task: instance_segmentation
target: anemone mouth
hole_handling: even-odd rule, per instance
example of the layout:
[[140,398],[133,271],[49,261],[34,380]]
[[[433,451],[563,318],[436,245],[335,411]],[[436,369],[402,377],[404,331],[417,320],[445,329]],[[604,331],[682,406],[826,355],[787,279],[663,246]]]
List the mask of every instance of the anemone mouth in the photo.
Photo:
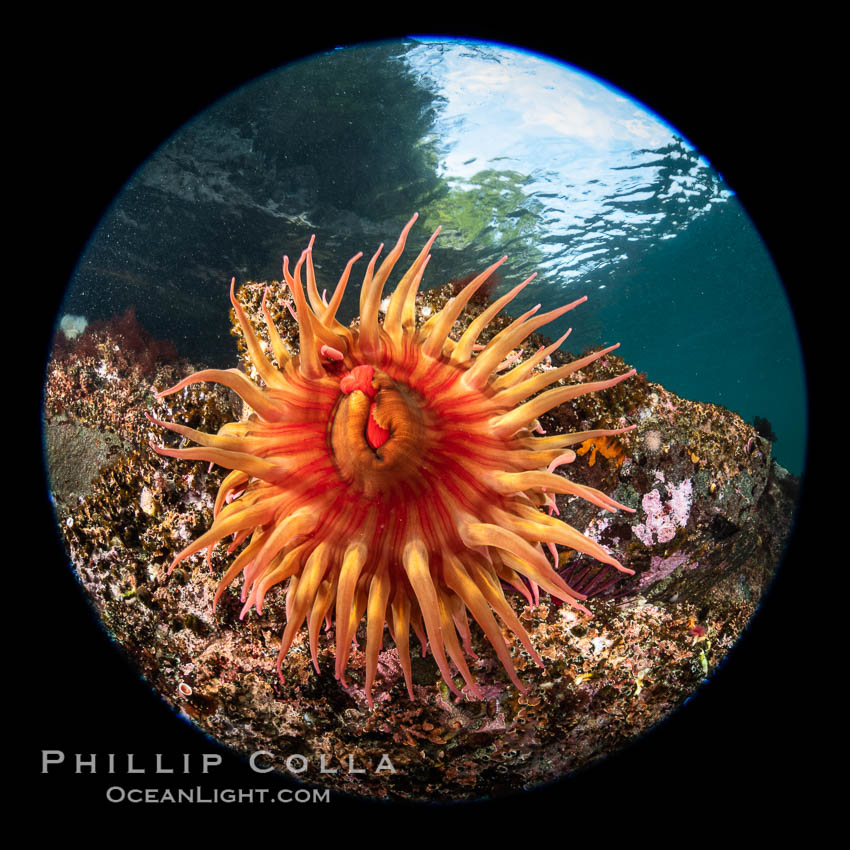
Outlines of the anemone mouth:
[[[368,366],[355,369],[340,382],[342,392],[331,419],[329,431],[329,446],[342,481],[367,498],[391,497],[396,491],[398,482],[417,480],[427,451],[426,405],[421,396],[409,387],[394,380],[385,373]],[[347,381],[360,369],[356,381]]]
[[456,340],[449,334],[471,297],[506,257],[479,275],[422,326],[415,326],[415,298],[438,228],[397,285],[379,322],[383,287],[402,251],[415,214],[380,267],[375,267],[383,245],[369,262],[361,291],[359,330],[346,329],[334,318],[356,257],[349,262],[330,301],[320,298],[312,263],[312,239],[291,274],[285,257],[283,273],[295,305],[301,351],[293,355],[282,341],[262,300],[270,346],[279,368],[268,361],[231,284],[231,300],[262,387],[237,370],[204,370],[157,394],[160,398],[192,383],[211,379],[234,389],[255,412],[247,421],[225,425],[216,436],[151,418],[153,422],[201,444],[199,448],[173,449],[153,446],[161,455],[214,462],[232,470],[220,487],[211,528],[176,556],[170,568],[190,556],[233,536],[227,552],[239,551],[221,581],[214,601],[242,574],[242,617],[254,606],[260,613],[266,593],[277,584],[286,584],[286,617],[277,670],[305,622],[316,671],[319,626],[334,627],[336,642],[335,676],[342,682],[358,624],[366,618],[366,698],[369,703],[386,626],[394,640],[410,697],[414,698],[409,643],[411,629],[431,652],[448,687],[460,697],[451,666],[462,676],[469,696],[482,697],[466,658],[474,659],[468,615],[478,623],[514,684],[523,691],[495,613],[537,664],[543,664],[504,594],[503,585],[516,587],[531,604],[543,590],[589,614],[546,558],[545,545],[557,563],[556,544],[568,546],[630,573],[599,545],[553,515],[555,493],[580,496],[605,510],[630,509],[599,491],[570,482],[554,470],[576,457],[568,447],[594,437],[619,435],[633,426],[540,437],[537,417],[573,397],[611,387],[634,374],[634,370],[604,382],[560,385],[562,380],[617,347],[612,346],[558,368],[535,372],[535,368],[565,337],[520,362],[512,352],[532,332],[582,303],[584,297],[542,315],[530,309],[481,346],[476,343],[487,324],[533,279],[533,275],[482,311]]

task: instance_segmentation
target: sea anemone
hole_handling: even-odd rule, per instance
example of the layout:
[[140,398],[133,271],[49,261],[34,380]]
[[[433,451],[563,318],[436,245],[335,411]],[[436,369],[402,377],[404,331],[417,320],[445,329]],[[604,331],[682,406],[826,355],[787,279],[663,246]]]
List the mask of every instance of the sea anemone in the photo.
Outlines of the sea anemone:
[[472,697],[482,697],[465,657],[474,657],[468,614],[481,626],[515,686],[524,691],[495,612],[538,665],[544,666],[503,591],[513,586],[534,604],[541,590],[590,614],[549,562],[542,543],[558,564],[556,544],[565,545],[631,574],[598,544],[554,516],[554,493],[579,496],[606,510],[628,509],[600,491],[570,481],[553,470],[576,457],[568,447],[589,439],[623,433],[630,428],[544,436],[537,417],[572,398],[611,387],[634,374],[633,370],[609,380],[546,389],[614,349],[616,345],[554,369],[534,371],[561,343],[565,336],[519,363],[511,353],[530,334],[585,301],[584,297],[538,316],[538,303],[482,345],[476,343],[490,321],[533,280],[533,275],[484,309],[454,341],[449,334],[472,296],[507,258],[502,258],[473,279],[420,327],[415,326],[415,299],[438,228],[383,305],[383,288],[404,248],[415,214],[376,272],[383,244],[369,262],[361,289],[359,326],[345,327],[335,318],[357,255],[349,261],[329,302],[319,295],[312,258],[312,238],[292,271],[283,257],[283,274],[295,304],[300,352],[290,352],[272,322],[264,294],[262,305],[276,367],[266,356],[231,285],[230,297],[261,386],[236,369],[199,371],[156,395],[160,399],[196,382],[213,381],[235,390],[253,412],[245,421],[227,423],[215,436],[150,417],[151,421],[201,445],[197,448],[174,449],[152,445],[163,456],[212,462],[230,470],[217,493],[212,527],[175,557],[170,570],[185,559],[232,536],[228,554],[242,547],[219,584],[213,605],[241,572],[242,618],[253,606],[260,614],[269,589],[286,581],[286,621],[276,668],[283,682],[282,661],[306,619],[312,663],[319,672],[317,650],[320,626],[335,627],[335,675],[342,685],[357,627],[366,615],[365,692],[369,705],[386,623],[394,640],[410,697],[414,699],[409,644],[411,627],[425,650],[429,646],[447,686],[460,697],[448,660],[454,663]]

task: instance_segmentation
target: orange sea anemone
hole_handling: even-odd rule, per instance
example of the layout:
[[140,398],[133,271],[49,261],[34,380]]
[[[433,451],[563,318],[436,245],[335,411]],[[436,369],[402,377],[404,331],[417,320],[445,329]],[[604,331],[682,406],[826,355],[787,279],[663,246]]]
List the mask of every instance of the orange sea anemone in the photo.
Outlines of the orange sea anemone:
[[519,589],[532,603],[541,589],[589,614],[547,559],[542,543],[558,560],[554,544],[563,544],[628,572],[598,544],[554,516],[554,494],[577,495],[608,511],[624,507],[603,493],[554,474],[555,468],[576,458],[568,446],[596,437],[620,434],[629,428],[537,437],[539,415],[577,396],[611,387],[634,374],[634,370],[609,380],[543,390],[612,350],[616,345],[558,368],[534,372],[564,337],[506,371],[510,353],[530,334],[585,301],[585,297],[539,316],[536,305],[481,346],[475,343],[487,325],[533,278],[534,274],[481,312],[455,342],[449,334],[468,302],[506,257],[473,279],[435,315],[416,328],[415,299],[438,228],[396,286],[380,323],[383,288],[404,248],[415,214],[376,272],[381,246],[369,263],[361,289],[359,328],[346,328],[335,319],[356,256],[349,261],[329,302],[319,295],[309,243],[291,272],[285,256],[282,271],[295,303],[301,351],[289,352],[262,303],[276,366],[268,360],[231,285],[231,300],[261,386],[236,369],[200,371],[156,395],[159,399],[196,382],[215,381],[236,391],[253,411],[246,421],[228,423],[215,435],[151,418],[153,422],[202,445],[198,448],[175,449],[153,446],[160,455],[213,462],[231,470],[219,489],[211,528],[176,556],[170,567],[232,535],[228,553],[243,547],[221,580],[214,602],[242,572],[242,617],[254,606],[260,614],[266,594],[273,586],[286,581],[286,616],[277,671],[305,620],[315,669],[320,626],[335,627],[335,674],[342,684],[357,626],[366,614],[365,691],[369,704],[386,623],[395,643],[409,694],[414,698],[408,635],[412,627],[424,650],[429,645],[446,685],[459,696],[448,660],[454,663],[472,697],[482,697],[465,658],[473,656],[468,613],[479,624],[515,685],[523,691],[495,612],[539,666],[543,664],[503,591],[503,583]]

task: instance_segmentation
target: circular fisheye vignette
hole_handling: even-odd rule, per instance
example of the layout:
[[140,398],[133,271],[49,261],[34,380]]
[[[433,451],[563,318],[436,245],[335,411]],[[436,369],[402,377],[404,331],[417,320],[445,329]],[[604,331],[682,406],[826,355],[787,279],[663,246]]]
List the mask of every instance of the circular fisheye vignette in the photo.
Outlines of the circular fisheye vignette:
[[[337,383],[339,388],[332,407],[345,406],[344,412],[340,414],[339,408],[333,416],[333,423],[330,429],[332,433],[336,430],[336,442],[331,438],[332,464],[334,470],[348,463],[346,469],[353,480],[359,473],[361,486],[364,492],[380,491],[385,486],[392,489],[392,482],[383,480],[377,485],[369,478],[369,474],[363,472],[364,467],[359,461],[363,452],[368,451],[372,455],[362,455],[368,460],[370,456],[377,456],[378,452],[386,446],[383,453],[400,469],[407,469],[410,462],[411,454],[417,451],[425,451],[428,447],[427,433],[428,421],[422,410],[430,408],[426,407],[417,410],[415,394],[427,398],[427,387],[412,386],[411,375],[399,373],[397,367],[393,367],[394,374],[387,373],[386,368],[380,369],[381,365],[388,366],[375,358],[382,356],[374,345],[374,339],[370,340],[369,335],[373,337],[380,336],[380,329],[385,329],[389,316],[384,314],[385,318],[380,319],[382,298],[378,298],[383,292],[367,292],[365,299],[365,306],[370,322],[375,322],[364,329],[363,316],[361,312],[361,327],[356,338],[350,332],[338,331],[340,348],[322,341],[322,329],[312,330],[314,324],[322,325],[322,319],[327,316],[332,300],[327,303],[319,296],[316,300],[316,293],[311,292],[309,283],[310,275],[309,268],[312,261],[312,251],[306,251],[297,261],[293,260],[289,270],[289,278],[287,282],[288,291],[292,294],[295,315],[309,316],[310,327],[305,333],[302,329],[303,325],[296,319],[289,318],[298,323],[297,337],[299,345],[305,346],[300,351],[298,364],[293,366],[296,382],[317,381],[321,384],[328,377],[332,380],[338,379]],[[442,675],[442,685],[436,681],[438,697],[444,703],[453,691],[456,699],[465,698],[470,695],[462,692],[467,690],[474,696],[479,696],[478,702],[489,704],[475,677],[470,669],[466,658],[479,655],[477,651],[469,653],[466,646],[459,648],[461,643],[471,640],[471,633],[467,635],[462,627],[454,627],[458,629],[456,638],[448,638],[452,630],[447,626],[456,621],[454,608],[458,607],[446,591],[454,593],[463,602],[462,592],[456,591],[446,582],[442,597],[433,577],[429,574],[428,565],[435,560],[448,561],[448,557],[444,555],[446,540],[433,549],[423,529],[420,535],[403,541],[404,545],[388,556],[387,574],[390,570],[389,563],[400,564],[411,592],[406,603],[401,601],[402,595],[398,596],[399,601],[397,605],[408,609],[408,615],[415,605],[419,608],[420,630],[425,636],[424,642],[433,651],[442,652],[443,657],[437,660],[437,668]],[[504,585],[511,586],[511,578],[516,579],[524,574],[517,572],[515,561],[523,561],[523,554],[532,559],[523,562],[523,566],[529,571],[537,563],[538,559],[528,554],[518,543],[519,553],[503,547],[483,542],[484,538],[476,537],[482,533],[477,526],[490,524],[499,527],[497,523],[467,522],[461,530],[455,529],[467,549],[484,546],[508,553],[508,557],[515,560],[507,564],[501,559],[503,570],[507,578],[496,571],[495,575],[500,590]],[[268,339],[257,340],[256,346],[246,342],[254,366],[259,375],[266,374],[270,381],[284,381],[285,388],[286,367],[281,368],[281,359],[286,359],[282,349],[274,353],[274,335],[278,323],[265,321],[265,329]],[[474,601],[484,620],[491,624],[487,619],[486,608],[480,604],[480,598],[490,605],[492,610],[507,620],[512,620],[508,608],[503,607],[504,603],[500,601],[495,608],[486,592],[494,593],[494,583],[488,582],[486,578],[481,579],[485,584],[479,584],[473,579],[471,584],[467,586],[461,572],[457,571],[452,574],[456,586],[467,587],[467,592]],[[623,443],[628,439],[627,435],[639,429],[623,426],[619,429],[609,429],[618,433],[599,435],[593,438],[589,437],[578,444],[581,449],[589,439],[598,440],[602,438],[622,438],[618,449],[613,442],[589,446],[585,454],[591,453],[587,460],[590,467],[590,457],[596,457],[601,465],[603,459],[618,461],[618,451],[625,455]],[[376,711],[376,705],[370,688],[366,687],[367,682],[374,687],[377,676],[378,658],[379,653],[374,653],[375,641],[372,641],[372,654],[370,655],[369,637],[367,628],[365,652],[361,646],[355,650],[361,654],[363,663],[360,668],[365,677],[358,684],[362,685],[362,695],[371,711]],[[531,584],[532,582],[537,585],[538,592],[541,587],[546,588],[541,580],[546,579],[552,588],[561,589],[561,595],[569,597],[560,601],[573,605],[576,611],[581,615],[581,602],[576,595],[562,590],[557,581],[544,571],[541,564],[539,573],[532,573],[535,577],[529,582],[526,573],[524,585],[522,577],[518,581],[531,597],[528,601],[531,608],[538,608]],[[247,319],[247,307],[252,307],[257,317],[262,316],[261,321],[266,320],[263,299],[269,304],[269,297],[263,288],[261,296],[259,290],[253,293],[255,304],[239,304],[238,295],[234,294],[234,309],[237,317],[237,321],[246,340],[250,340],[250,333],[256,333],[251,322],[242,320],[240,309]],[[437,359],[446,358],[451,362],[451,356],[455,351],[455,347],[449,346],[450,336],[447,332],[442,342],[435,336],[428,346],[428,340],[431,336],[424,339],[421,347],[431,353],[423,352],[422,356],[432,356],[436,351]],[[349,411],[347,408],[365,404],[361,397],[365,397],[368,401],[366,422],[368,426],[374,420],[371,433],[366,426],[365,439],[361,439],[361,429],[349,427],[349,420],[358,411]],[[405,684],[409,696],[417,696],[419,685],[413,681],[413,659],[408,660],[410,670],[405,670],[405,664],[399,651],[399,674],[397,685]],[[156,496],[146,483],[139,494],[139,507],[142,513],[148,516],[157,516]],[[349,520],[345,528],[335,529],[338,533],[327,537],[350,538],[353,531],[379,524],[378,517],[373,521],[365,514],[359,522],[353,523]],[[300,567],[305,568],[312,557],[311,567],[323,576],[330,569],[332,559],[329,554],[315,555],[311,552]],[[223,499],[227,507],[244,497],[249,481],[240,482],[241,492],[233,483],[233,478],[228,487],[224,490]],[[250,394],[258,408],[265,411],[270,418],[274,415],[272,411],[263,407],[262,396],[262,389],[248,388],[242,378],[232,378],[239,388]],[[352,544],[350,542],[341,556],[342,569],[346,563],[358,565],[358,579],[364,568],[363,558],[359,555],[356,547],[349,552]],[[436,605],[428,609],[429,592],[424,589],[422,599],[417,593],[413,581],[420,582],[425,581],[426,576],[429,577],[437,598]],[[627,369],[614,377],[603,377],[595,383],[614,382],[605,387],[599,388],[595,391],[608,390],[625,383],[625,379],[635,376]],[[522,631],[510,630],[524,647],[524,651],[532,661],[541,660],[534,647],[534,643],[530,638],[528,647],[522,639],[522,634],[528,634],[526,628],[519,624]],[[665,506],[665,495],[658,494],[661,508],[669,506],[668,514],[677,511],[673,501],[678,497],[687,502],[687,490],[680,490],[667,494],[669,500]],[[264,347],[263,342],[267,351],[270,347],[277,360],[277,373],[283,377],[279,378],[270,370],[275,368],[275,364],[264,365],[262,359],[253,360],[255,354]],[[483,357],[489,350],[485,347],[473,357],[460,361],[454,365],[458,367],[466,367],[466,374],[472,371],[478,362],[484,362]],[[608,368],[615,363],[615,356],[608,351],[594,358],[588,366],[594,365],[598,368]],[[391,600],[396,598],[392,591],[383,589],[377,572],[371,576],[372,582],[376,582],[375,597],[380,600],[383,595],[387,597],[387,605],[391,605]],[[568,486],[548,480],[550,487],[540,487],[534,486],[529,490],[519,490],[529,499],[529,492],[545,499],[546,493],[554,487],[563,487]],[[199,689],[182,680],[177,683],[177,691],[183,698],[197,697]],[[399,298],[397,302],[400,316],[404,316],[405,312],[416,312],[417,306],[416,301],[410,302],[409,293],[407,299]],[[221,413],[221,411],[211,411],[207,409],[209,405],[200,404],[207,400],[205,394],[203,398],[195,397],[192,403],[198,406],[193,410],[195,414],[200,413],[202,419],[205,414]],[[437,300],[431,306],[429,318],[442,316],[446,322],[452,313],[441,313],[439,309],[446,310],[446,302],[440,305]],[[189,426],[179,425],[169,428],[164,419],[158,419],[152,423],[164,429],[174,431],[184,438],[190,435],[185,431],[181,433],[180,428],[185,428]],[[261,579],[252,585],[253,603],[262,602],[260,595],[267,591],[269,587],[263,587]],[[256,555],[264,551],[268,557],[266,545],[272,534],[272,530],[268,530],[258,539],[267,541],[258,543],[253,551]],[[516,679],[512,683],[520,694],[527,686],[523,684],[516,669],[516,660],[510,659]],[[569,587],[555,567],[562,567],[560,563],[551,566],[547,560],[546,566],[565,586]],[[593,681],[593,676],[584,677],[580,672],[572,683],[579,686]],[[689,630],[694,638],[704,637],[699,623],[694,623]],[[497,656],[503,655],[509,644],[503,639],[502,644],[503,650],[499,649],[497,640],[491,641]],[[218,453],[232,450],[209,444],[206,448],[211,448],[220,461],[226,457]],[[646,434],[644,439],[645,447],[651,449],[657,440],[657,435]],[[528,518],[529,522],[542,523],[551,529],[558,520],[551,517],[544,520],[532,520]],[[304,522],[309,522],[309,515],[317,513],[314,506],[308,506],[308,510],[299,515]],[[282,689],[292,684],[281,671],[279,675],[279,688]],[[300,623],[289,630],[288,641],[294,643]],[[394,447],[389,444],[407,435],[413,434],[413,438]],[[192,625],[198,625],[189,617],[182,620],[184,627],[192,631]],[[259,476],[254,476],[243,470],[243,474],[266,484],[275,484]],[[428,465],[420,459],[412,464],[413,472]],[[226,519],[238,513],[235,509],[224,515],[223,507],[215,521],[224,516]],[[475,559],[469,564],[460,563],[468,578]],[[156,401],[162,401],[169,397],[163,390],[158,390]],[[366,607],[372,595],[372,585],[370,581],[368,592],[363,589],[366,599]],[[299,428],[302,438],[307,432],[307,423],[299,422]],[[179,381],[174,386],[180,386],[180,392],[194,385]],[[173,452],[187,450],[166,448],[162,453],[167,456],[173,456]],[[485,377],[487,381],[500,379],[495,370]],[[274,565],[275,570],[281,566],[287,555],[291,554],[292,548],[283,553],[283,560]],[[497,494],[500,498],[506,495],[497,488],[494,492],[493,501],[498,503]],[[515,423],[511,420],[500,429],[507,433]],[[495,353],[500,353],[497,345],[489,351],[490,358],[495,360]],[[400,329],[398,333],[404,339],[405,325],[399,318]],[[518,530],[525,526],[507,529],[521,538],[522,534]],[[391,611],[391,616],[396,629],[399,625],[395,613]],[[336,681],[342,681],[344,674],[344,663]],[[415,260],[413,266],[414,271],[411,277],[415,277],[419,270]],[[358,589],[356,582],[351,597],[355,601]],[[431,327],[440,327],[440,322],[438,318],[432,322]],[[293,606],[297,600],[297,587],[292,596]],[[606,565],[616,570],[619,562]],[[576,457],[571,458],[572,463],[583,456],[576,453]],[[647,686],[638,679],[640,690]],[[627,509],[631,506],[621,503],[617,506]],[[462,293],[468,290],[463,290],[454,297],[464,298]],[[510,668],[505,664],[504,669],[510,677]],[[331,423],[331,413],[329,409],[326,419]],[[581,553],[585,555],[595,554],[597,550]],[[464,536],[474,545],[470,546],[463,540]],[[309,711],[302,715],[306,718],[313,716]],[[374,276],[372,281],[367,287],[367,291],[370,285],[375,289]],[[518,704],[523,706],[522,697],[517,697]],[[304,464],[299,461],[295,465],[302,469]],[[428,636],[429,619],[431,628],[430,641]],[[428,721],[422,721],[434,727],[426,731],[432,731],[435,726]],[[407,225],[408,229],[415,223],[412,219]],[[437,649],[441,637],[443,641],[441,649]],[[298,451],[308,451],[302,444]],[[613,457],[606,456],[606,451],[613,452]],[[252,469],[257,472],[261,467],[254,465]],[[334,519],[345,524],[345,520],[335,517]],[[477,597],[471,587],[477,586]],[[475,373],[483,372],[483,367],[479,367]],[[473,292],[466,296],[468,300],[472,299]],[[423,325],[421,311],[420,307],[419,320]],[[545,475],[554,474],[546,468]],[[195,459],[184,453],[183,458]],[[242,601],[247,605],[251,600],[249,598]],[[371,366],[372,371],[370,375],[365,374]],[[321,402],[321,394],[317,392],[317,399]],[[341,415],[339,427],[337,429],[337,419]],[[574,491],[561,495],[576,495]],[[260,461],[264,459],[261,453],[257,456]],[[144,602],[144,597],[138,597],[138,589],[135,595]],[[366,368],[355,374],[356,370],[362,367]],[[633,512],[637,513],[638,507],[632,507]],[[464,666],[469,675],[464,677]],[[187,695],[186,688],[191,688],[191,693]],[[436,557],[431,556],[432,551],[438,553]],[[263,572],[257,569],[257,578]],[[557,593],[553,594],[550,587],[550,595],[557,597]],[[608,500],[613,500],[613,496],[606,496]],[[457,646],[449,646],[453,640]],[[446,622],[446,617],[450,617],[452,621]],[[477,286],[482,286],[484,281],[480,281]],[[348,392],[343,387],[343,382],[348,388]],[[545,517],[546,513],[540,512],[541,517]],[[308,618],[305,613],[302,623]],[[309,653],[314,654],[312,645]],[[514,389],[509,383],[507,389]],[[558,450],[567,447],[559,445]],[[595,572],[593,577],[598,577],[599,573]],[[460,680],[454,668],[460,673]],[[323,615],[332,607],[328,606]],[[346,364],[346,356],[351,362]],[[497,366],[506,358],[501,358]],[[202,715],[203,711],[198,711],[198,716]],[[247,534],[242,541],[249,539]],[[484,638],[488,637],[485,628]],[[532,424],[532,422],[524,423],[526,426]],[[504,417],[511,414],[499,414]],[[495,431],[501,430],[495,425]],[[237,535],[241,532],[237,526]],[[180,564],[174,563],[174,569]],[[586,597],[593,594],[581,594]],[[595,646],[591,637],[591,646]],[[610,562],[611,557],[605,553]],[[315,607],[315,596],[312,603]],[[480,694],[474,693],[477,688]],[[533,437],[523,439],[539,439]],[[575,538],[571,538],[572,542],[576,542]],[[462,556],[454,555],[462,560]],[[424,259],[419,265],[424,265]],[[611,507],[611,501],[606,506]],[[327,544],[325,550],[332,544]],[[277,557],[274,552],[271,557]],[[439,578],[445,579],[445,574]],[[317,627],[314,623],[314,633]],[[178,576],[177,582],[182,581]],[[407,522],[407,515],[403,519]],[[467,604],[467,611],[471,610]],[[283,640],[287,640],[286,633]],[[285,272],[284,279],[288,278]],[[445,546],[442,550],[439,545]],[[371,361],[376,360],[377,365]],[[508,571],[513,569],[513,574]],[[417,632],[414,625],[413,631]],[[481,635],[475,634],[480,639]],[[480,374],[478,380],[482,380]],[[215,403],[221,403],[220,399]],[[382,418],[385,424],[381,424]],[[162,431],[159,438],[162,439]],[[513,433],[507,436],[513,437]],[[525,447],[524,451],[530,451]],[[296,538],[304,535],[296,535]],[[332,521],[329,525],[334,526]],[[438,299],[436,295],[432,297]],[[308,519],[303,519],[306,515]]]

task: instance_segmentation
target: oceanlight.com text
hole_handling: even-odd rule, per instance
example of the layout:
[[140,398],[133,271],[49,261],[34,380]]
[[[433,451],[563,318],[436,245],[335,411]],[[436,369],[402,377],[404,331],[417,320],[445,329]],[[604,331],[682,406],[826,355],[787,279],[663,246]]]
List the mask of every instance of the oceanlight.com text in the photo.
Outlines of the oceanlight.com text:
[[111,803],[154,804],[166,804],[170,803],[185,804],[230,803],[254,804],[275,803],[330,803],[330,792],[326,789],[280,789],[275,791],[266,788],[244,789],[225,788],[221,789],[212,789],[199,787],[174,789],[148,788],[124,788],[120,786],[111,786],[106,792],[106,800]]

